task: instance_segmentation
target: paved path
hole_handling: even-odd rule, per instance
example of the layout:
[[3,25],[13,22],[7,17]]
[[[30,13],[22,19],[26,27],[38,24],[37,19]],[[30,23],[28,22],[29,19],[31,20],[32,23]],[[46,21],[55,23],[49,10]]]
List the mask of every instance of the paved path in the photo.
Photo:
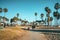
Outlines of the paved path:
[[46,36],[43,34],[39,32],[28,31],[27,35],[26,35],[21,39],[24,40],[47,40]]

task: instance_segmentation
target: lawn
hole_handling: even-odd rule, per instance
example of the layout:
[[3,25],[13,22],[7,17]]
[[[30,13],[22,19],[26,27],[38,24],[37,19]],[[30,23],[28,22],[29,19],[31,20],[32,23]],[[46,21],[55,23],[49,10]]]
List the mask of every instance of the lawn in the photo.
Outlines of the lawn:
[[0,29],[0,40],[21,40],[21,36],[22,38],[26,33],[27,32],[21,29],[19,28],[21,27],[13,27],[11,28],[6,28]]

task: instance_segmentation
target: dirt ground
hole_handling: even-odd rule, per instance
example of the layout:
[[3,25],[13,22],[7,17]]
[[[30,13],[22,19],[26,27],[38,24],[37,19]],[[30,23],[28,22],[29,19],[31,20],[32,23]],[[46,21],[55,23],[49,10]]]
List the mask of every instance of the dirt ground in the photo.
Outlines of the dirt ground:
[[41,33],[28,31],[28,32],[24,37],[23,35],[22,40],[47,40],[46,36],[45,35]]
[[[40,32],[34,32],[35,31],[23,30],[21,28],[24,28],[24,27],[18,27],[18,26],[17,27],[11,27],[11,28],[7,27],[1,30],[0,30],[0,40],[48,40],[49,37],[52,37],[52,35],[49,36],[49,35],[46,36],[47,35]],[[51,40],[50,38],[49,40]],[[53,37],[56,38],[56,37]],[[55,35],[54,35],[55,36]],[[56,36],[57,36],[57,35]],[[60,35],[59,35],[60,36]],[[60,38],[60,37],[59,37]]]

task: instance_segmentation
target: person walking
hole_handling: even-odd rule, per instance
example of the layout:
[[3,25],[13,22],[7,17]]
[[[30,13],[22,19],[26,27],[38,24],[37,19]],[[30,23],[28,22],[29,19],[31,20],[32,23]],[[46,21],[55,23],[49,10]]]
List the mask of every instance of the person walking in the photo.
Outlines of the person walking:
[[32,29],[36,28],[35,27],[34,23],[32,26]]

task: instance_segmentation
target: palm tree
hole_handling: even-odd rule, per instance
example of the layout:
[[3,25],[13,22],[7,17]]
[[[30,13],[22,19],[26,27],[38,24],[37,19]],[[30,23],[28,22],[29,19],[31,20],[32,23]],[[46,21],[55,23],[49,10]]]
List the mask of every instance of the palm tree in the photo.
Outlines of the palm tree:
[[[15,14],[17,15],[17,19],[19,17],[19,13]],[[19,20],[16,21],[18,22]]]
[[47,18],[48,26],[50,25],[50,17]]
[[46,25],[47,19],[45,17],[45,27]]
[[4,10],[4,19],[5,17],[5,13],[9,11],[8,10],[7,8],[2,9]]
[[53,17],[50,17],[50,21],[54,20],[53,19]]
[[19,13],[17,13],[17,19],[19,17]]
[[2,8],[0,8],[0,14],[2,12]]
[[53,16],[56,17],[58,16],[58,11],[54,12],[53,11]]
[[[59,17],[59,13],[58,10],[60,7],[59,8],[60,4],[57,2],[54,7],[56,10],[56,12],[53,12],[53,16],[57,19],[56,21],[58,21]],[[59,23],[57,23],[57,24],[58,24]]]
[[10,20],[6,17],[3,17],[5,21],[9,21]]
[[0,17],[0,22],[3,21],[1,19],[3,19],[1,15]]
[[43,20],[43,18],[44,14],[42,12],[40,15],[42,20],[40,21],[44,23],[46,22]]
[[53,17],[50,17],[50,25],[52,25]]
[[48,21],[47,20],[48,24],[49,26],[49,19],[51,11],[49,8],[50,7],[45,7],[45,12],[46,10],[47,14],[46,16],[49,18],[47,19]]
[[59,14],[57,10],[56,12],[53,12],[53,16],[57,19],[55,19],[56,25],[58,25],[58,22],[57,22],[59,18]]
[[21,20],[19,18],[15,17],[13,17],[13,22],[17,23],[18,20]]
[[43,17],[44,15],[45,14],[41,13],[41,18],[43,21]]
[[[0,14],[2,12],[2,8],[0,8]],[[0,21],[2,17],[3,16],[0,16]]]
[[[53,19],[52,17],[49,17],[47,18],[47,22],[49,21],[49,23],[51,23]],[[49,24],[50,25],[50,24]]]
[[[2,9],[4,10],[4,14],[3,23],[5,18],[5,13],[9,11],[8,10],[7,8]],[[5,24],[4,22],[4,26],[5,28]]]
[[11,17],[10,21],[12,27],[12,25],[13,19]]
[[59,8],[60,3],[59,5],[59,3],[56,3],[54,7],[57,11]]
[[2,16],[0,16],[0,19],[2,19]]
[[20,17],[19,21],[21,22],[21,26],[22,24],[22,19]]
[[5,18],[5,13],[9,11],[8,10],[7,8],[2,9],[4,10],[4,16]]
[[58,14],[57,18],[59,21],[60,17],[60,14]]
[[35,22],[37,18],[37,12],[35,12]]
[[15,22],[20,19],[16,17],[13,17],[13,21]]
[[25,19],[24,21],[24,25],[26,25],[28,21]]

